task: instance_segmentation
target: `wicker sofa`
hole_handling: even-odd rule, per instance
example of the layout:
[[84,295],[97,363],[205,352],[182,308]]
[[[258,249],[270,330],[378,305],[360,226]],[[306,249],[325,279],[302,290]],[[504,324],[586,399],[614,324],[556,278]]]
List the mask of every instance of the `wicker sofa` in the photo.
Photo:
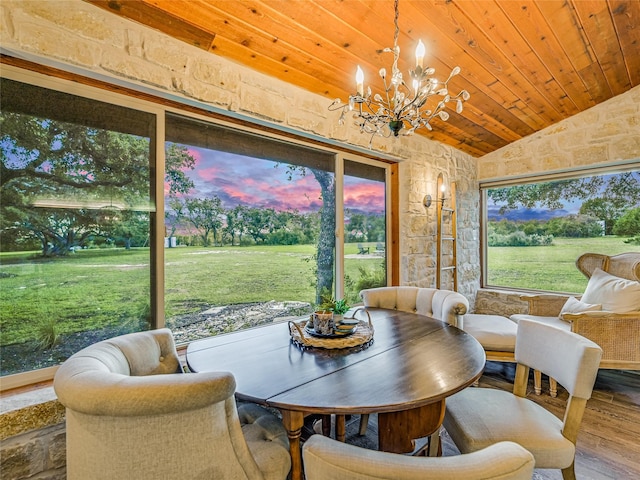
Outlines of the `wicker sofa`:
[[[568,305],[570,296],[550,294],[538,295],[525,295],[520,298],[528,302],[529,307],[528,314],[511,315],[511,319],[516,322],[525,317],[553,325],[559,328],[577,333],[597,343],[603,350],[600,368],[613,369],[640,370],[640,253],[632,252],[611,256],[601,254],[585,253],[576,260],[576,266],[590,281],[583,295],[574,299],[573,304],[579,307],[571,309]],[[593,282],[595,276],[606,279],[610,284],[619,285],[610,290],[606,283]],[[616,311],[616,297],[624,303],[624,308]],[[586,300],[596,298],[599,305],[593,305]],[[555,381],[551,381],[551,393],[554,394]],[[622,287],[628,289],[623,292]]]

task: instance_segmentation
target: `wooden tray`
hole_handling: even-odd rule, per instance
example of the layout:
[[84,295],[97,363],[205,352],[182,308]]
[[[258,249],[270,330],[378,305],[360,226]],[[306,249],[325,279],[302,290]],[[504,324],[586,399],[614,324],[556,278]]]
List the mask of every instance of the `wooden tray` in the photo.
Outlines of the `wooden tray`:
[[367,320],[360,320],[357,325],[353,333],[348,335],[340,335],[334,338],[322,337],[315,336],[309,333],[305,327],[309,320],[304,320],[296,322],[292,321],[288,322],[290,335],[293,342],[299,346],[305,348],[311,347],[329,349],[337,349],[367,346],[373,341],[374,329],[369,312],[365,308],[360,308],[354,312],[353,317],[348,317],[353,320],[359,311],[366,312]]

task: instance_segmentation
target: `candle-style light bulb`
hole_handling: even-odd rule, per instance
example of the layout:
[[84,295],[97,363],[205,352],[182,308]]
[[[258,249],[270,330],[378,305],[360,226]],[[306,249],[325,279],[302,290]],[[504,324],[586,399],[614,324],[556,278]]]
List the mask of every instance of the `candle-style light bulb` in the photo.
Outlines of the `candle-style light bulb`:
[[364,74],[362,70],[358,64],[356,75],[356,90],[358,95],[363,96],[363,92]]
[[425,47],[422,41],[420,39],[419,41],[415,52],[416,60],[416,64],[418,67],[423,68],[423,61],[425,53]]

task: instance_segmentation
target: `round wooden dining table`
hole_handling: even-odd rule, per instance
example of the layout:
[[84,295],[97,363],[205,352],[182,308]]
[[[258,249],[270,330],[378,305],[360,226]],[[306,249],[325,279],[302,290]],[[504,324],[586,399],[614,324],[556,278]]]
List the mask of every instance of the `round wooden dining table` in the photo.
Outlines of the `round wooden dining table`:
[[291,479],[298,480],[303,478],[300,438],[305,416],[312,414],[339,415],[377,413],[379,449],[399,453],[413,452],[416,440],[438,431],[444,416],[446,398],[470,385],[481,376],[485,363],[485,354],[481,345],[470,335],[451,325],[423,315],[386,309],[368,309],[375,332],[372,343],[365,347],[342,349],[303,348],[291,341],[288,323],[278,323],[195,341],[188,346],[186,356],[188,366],[193,372],[216,371],[229,371],[236,377],[236,398],[280,409],[289,440],[292,463]]

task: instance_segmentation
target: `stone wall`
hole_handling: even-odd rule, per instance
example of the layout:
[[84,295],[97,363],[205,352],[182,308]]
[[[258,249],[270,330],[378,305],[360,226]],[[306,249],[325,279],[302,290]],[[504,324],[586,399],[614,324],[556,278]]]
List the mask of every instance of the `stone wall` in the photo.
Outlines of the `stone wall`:
[[66,476],[66,443],[65,424],[61,423],[56,425],[35,430],[13,437],[2,443],[0,454],[2,458],[2,474],[3,478],[15,480],[64,480]]
[[[5,0],[1,4],[1,44],[9,53],[63,69],[70,69],[88,76],[100,76],[137,85],[220,110],[269,123],[277,127],[365,149],[369,147],[369,136],[360,134],[355,125],[338,125],[338,113],[327,111],[332,100],[319,96],[264,75],[130,21],[125,20],[80,0],[59,0],[52,2],[13,0]],[[479,269],[478,242],[478,193],[476,159],[451,147],[416,136],[386,139],[375,138],[371,149],[400,161],[400,231],[401,285],[435,286],[435,208],[425,209],[421,202],[425,194],[435,195],[437,175],[442,173],[447,183],[455,180],[458,184],[458,233],[459,290],[470,298],[478,287]]]
[[640,162],[640,85],[629,91],[562,121],[556,124],[484,156],[479,160],[478,173],[479,181],[533,175],[543,172],[549,173],[587,167],[622,164],[630,162]]
[[48,386],[31,391],[3,396],[0,412],[0,471],[2,479],[21,480],[63,480],[66,476],[66,439],[64,419],[65,409],[57,400],[52,387]]

